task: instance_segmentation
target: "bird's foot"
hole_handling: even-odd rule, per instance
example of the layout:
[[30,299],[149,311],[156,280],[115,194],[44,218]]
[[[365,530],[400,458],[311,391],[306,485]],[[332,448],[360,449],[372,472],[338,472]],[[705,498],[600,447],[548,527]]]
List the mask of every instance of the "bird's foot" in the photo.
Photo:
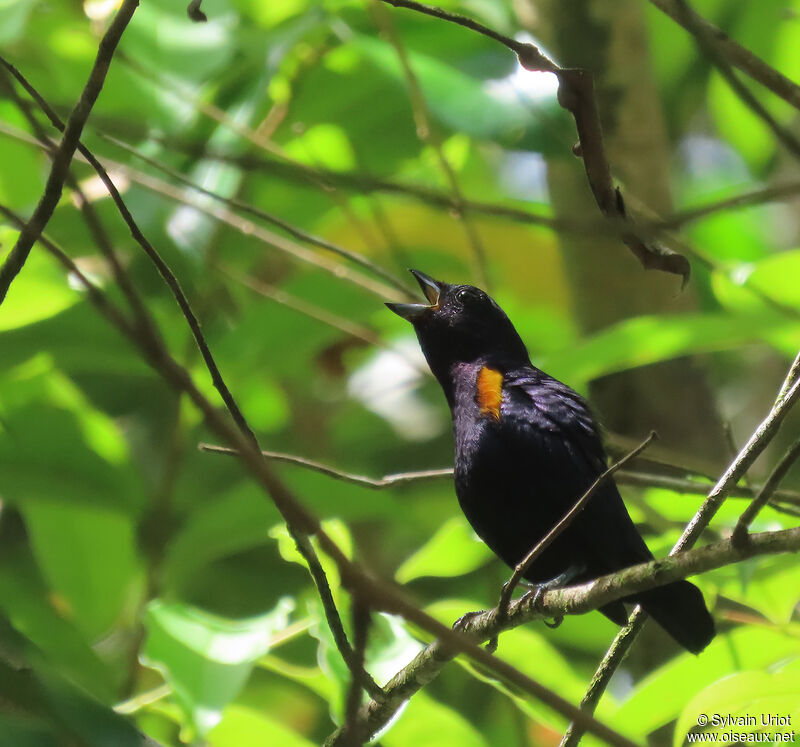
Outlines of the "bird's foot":
[[[529,590],[524,594],[520,601],[527,604],[533,608],[540,606],[542,595],[551,588],[546,584],[535,584],[525,583]],[[552,629],[559,627],[563,621],[563,615],[559,615],[551,621],[543,618],[543,621],[546,626]]]
[[[543,594],[547,591],[562,587],[568,584],[586,570],[582,565],[569,566],[567,570],[555,577],[540,583],[520,582],[530,590],[521,599],[534,608],[540,605]],[[554,629],[560,626],[563,621],[563,615],[559,615],[551,621],[544,619],[543,621],[547,627]]]
[[[529,605],[533,608],[540,606],[542,595],[551,588],[544,584],[538,585],[530,584],[526,584],[530,588],[523,596],[521,600]],[[546,626],[552,629],[559,627],[563,621],[563,614],[555,617],[552,621],[544,618],[543,621]]]

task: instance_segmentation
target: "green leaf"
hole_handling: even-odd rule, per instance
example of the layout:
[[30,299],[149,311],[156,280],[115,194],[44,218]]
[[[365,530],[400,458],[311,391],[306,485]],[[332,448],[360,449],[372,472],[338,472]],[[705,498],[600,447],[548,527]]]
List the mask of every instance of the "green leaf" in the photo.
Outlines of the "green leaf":
[[216,500],[197,509],[176,534],[168,546],[163,569],[166,586],[174,588],[180,586],[195,573],[200,572],[208,563],[231,554],[271,542],[269,526],[275,519],[275,511],[258,489],[248,482],[231,489],[228,493],[219,495]]
[[225,619],[181,603],[169,603],[156,599],[148,605],[146,622],[148,637],[142,657],[144,663],[161,671],[174,690],[177,700],[186,711],[199,733],[205,734],[220,721],[223,709],[241,691],[256,661],[270,649],[274,635],[287,626],[289,613],[294,605],[292,600],[282,599],[272,611],[258,617],[242,620]]
[[488,747],[488,743],[476,728],[463,715],[435,700],[423,690],[411,698],[399,717],[387,731],[380,736],[380,742],[388,747],[407,747],[412,744],[416,747]]
[[614,727],[635,738],[643,740],[649,733],[666,724],[683,712],[687,702],[705,687],[730,673],[743,669],[767,668],[788,656],[797,656],[799,638],[791,633],[765,628],[745,627],[717,637],[699,657],[685,653],[658,668],[643,680],[620,708],[613,721]]
[[748,606],[762,614],[777,625],[783,625],[789,622],[800,599],[800,568],[792,554],[770,558],[757,558],[734,565],[721,568],[703,577],[704,581],[713,583],[717,589],[717,593]]
[[207,741],[210,747],[263,747],[268,744],[283,747],[312,747],[315,743],[310,741],[265,713],[239,705],[231,705],[224,710],[221,721],[207,734]]
[[[0,608],[15,630],[26,637],[40,652],[48,664],[92,695],[105,703],[112,703],[115,693],[115,674],[91,647],[85,636],[73,622],[63,616],[51,592],[44,584],[27,547],[12,554],[7,549],[9,562],[0,567]],[[17,654],[11,655],[11,648],[5,636],[0,634],[0,648],[4,653],[3,657],[13,662]]]
[[[516,74],[526,82],[543,81],[541,100],[529,101],[508,81],[493,81],[491,86],[485,81],[467,75],[455,68],[425,54],[408,49],[409,63],[423,90],[427,104],[434,116],[454,131],[477,138],[494,140],[509,145],[547,153],[563,151],[564,145],[560,137],[554,135],[560,125],[570,128],[569,118],[558,105],[555,98],[555,88],[548,74],[527,72],[520,69]],[[341,54],[350,54],[353,47],[373,65],[405,87],[405,78],[395,50],[385,42],[358,34],[350,40],[349,47]]]
[[459,515],[451,518],[441,526],[425,545],[403,562],[394,576],[398,582],[404,584],[414,579],[426,576],[441,577],[453,577],[469,573],[487,562],[494,556],[486,545],[476,536],[464,517]]
[[547,356],[540,365],[552,375],[576,385],[605,375],[694,353],[726,350],[762,340],[769,331],[790,331],[795,326],[789,319],[774,312],[756,314],[695,313],[672,316],[640,316],[616,324],[574,345]]
[[[82,300],[82,294],[75,289],[70,287],[67,276],[56,262],[43,251],[35,248],[29,256],[24,268],[12,285],[0,310],[0,332],[28,325],[52,317]],[[19,232],[0,226],[0,260],[4,259],[5,252],[13,247]],[[0,147],[0,163],[2,161],[2,148]],[[0,169],[0,174],[4,173],[4,169]],[[0,138],[0,146],[4,145]],[[4,168],[10,165],[4,163]]]
[[[0,4],[0,44],[9,45],[18,40],[24,32],[31,12],[36,4],[36,0],[3,0]],[[0,162],[5,163],[4,159],[0,156]]]
[[18,747],[58,747],[64,745],[113,745],[117,747],[159,747],[156,743],[136,732],[131,723],[66,679],[35,644],[17,631],[4,616],[0,614],[0,700],[3,705],[0,709],[0,744]]
[[134,526],[130,516],[109,510],[46,500],[25,503],[21,508],[30,537],[34,555],[53,591],[60,595],[66,614],[74,619],[88,637],[94,637],[108,630],[121,614],[139,578]]
[[[758,731],[772,734],[779,732],[790,734],[795,733],[792,725],[796,725],[800,717],[800,659],[795,659],[792,663],[776,671],[752,671],[735,673],[712,684],[701,691],[686,705],[677,722],[673,739],[673,746],[678,747],[686,742],[686,735],[691,730],[696,730],[699,716],[708,716],[710,728],[701,729],[710,732],[730,732],[747,733]],[[770,723],[770,716],[788,718],[788,722]],[[731,721],[722,721],[727,716],[738,717],[730,727]]]
[[[96,506],[99,510],[135,514],[142,497],[138,490],[141,486],[128,464],[110,463],[93,449],[89,439],[104,438],[101,449],[117,459],[119,442],[115,443],[116,435],[106,439],[108,421],[101,416],[95,419],[83,413],[79,416],[55,406],[42,396],[35,404],[25,405],[4,414],[0,434],[0,464],[3,470],[4,499],[21,506],[37,501],[87,507]],[[93,426],[99,426],[99,430],[92,431]]]

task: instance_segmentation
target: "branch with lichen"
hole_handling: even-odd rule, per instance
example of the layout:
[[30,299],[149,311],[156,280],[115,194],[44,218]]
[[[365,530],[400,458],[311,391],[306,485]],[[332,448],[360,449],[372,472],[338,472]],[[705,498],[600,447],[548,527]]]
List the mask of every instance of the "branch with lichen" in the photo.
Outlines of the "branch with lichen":
[[[460,630],[477,642],[487,641],[502,632],[538,619],[590,612],[619,599],[756,556],[800,551],[800,528],[751,535],[746,547],[738,548],[731,539],[631,567],[583,584],[544,592],[537,601],[533,595],[526,595],[511,603],[506,616],[496,608],[471,616],[460,625]],[[372,701],[361,708],[359,716],[370,735],[374,734],[390,720],[402,703],[435,678],[447,662],[457,654],[439,639],[429,645],[385,685],[383,702]],[[326,741],[326,747],[343,744],[340,729]]]

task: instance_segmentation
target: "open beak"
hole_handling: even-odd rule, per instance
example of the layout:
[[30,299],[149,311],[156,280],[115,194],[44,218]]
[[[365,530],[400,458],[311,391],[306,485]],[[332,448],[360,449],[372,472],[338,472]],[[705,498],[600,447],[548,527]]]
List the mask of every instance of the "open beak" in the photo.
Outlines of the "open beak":
[[417,281],[429,303],[429,304],[420,304],[386,303],[385,305],[396,314],[413,323],[420,319],[422,315],[429,311],[434,311],[438,308],[438,304],[442,285],[429,276],[417,270],[411,269],[410,271]]

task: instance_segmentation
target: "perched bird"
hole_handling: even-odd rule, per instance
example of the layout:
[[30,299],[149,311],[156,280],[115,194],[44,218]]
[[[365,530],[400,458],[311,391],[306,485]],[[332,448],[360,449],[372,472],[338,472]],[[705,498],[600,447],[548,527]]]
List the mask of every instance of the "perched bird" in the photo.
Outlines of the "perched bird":
[[[597,427],[587,403],[572,389],[532,365],[525,346],[509,318],[491,297],[477,287],[439,282],[421,272],[412,270],[429,304],[387,303],[388,308],[412,323],[427,362],[441,386],[451,410],[455,439],[455,486],[460,506],[475,531],[502,560],[514,568],[568,511],[608,465]],[[547,588],[586,581],[654,558],[633,524],[613,480],[607,478],[575,519],[533,563],[525,575],[527,580]],[[620,626],[628,620],[623,602],[638,603],[683,647],[697,654],[715,637],[714,622],[697,587],[686,581],[678,581],[610,603],[599,610]]]

